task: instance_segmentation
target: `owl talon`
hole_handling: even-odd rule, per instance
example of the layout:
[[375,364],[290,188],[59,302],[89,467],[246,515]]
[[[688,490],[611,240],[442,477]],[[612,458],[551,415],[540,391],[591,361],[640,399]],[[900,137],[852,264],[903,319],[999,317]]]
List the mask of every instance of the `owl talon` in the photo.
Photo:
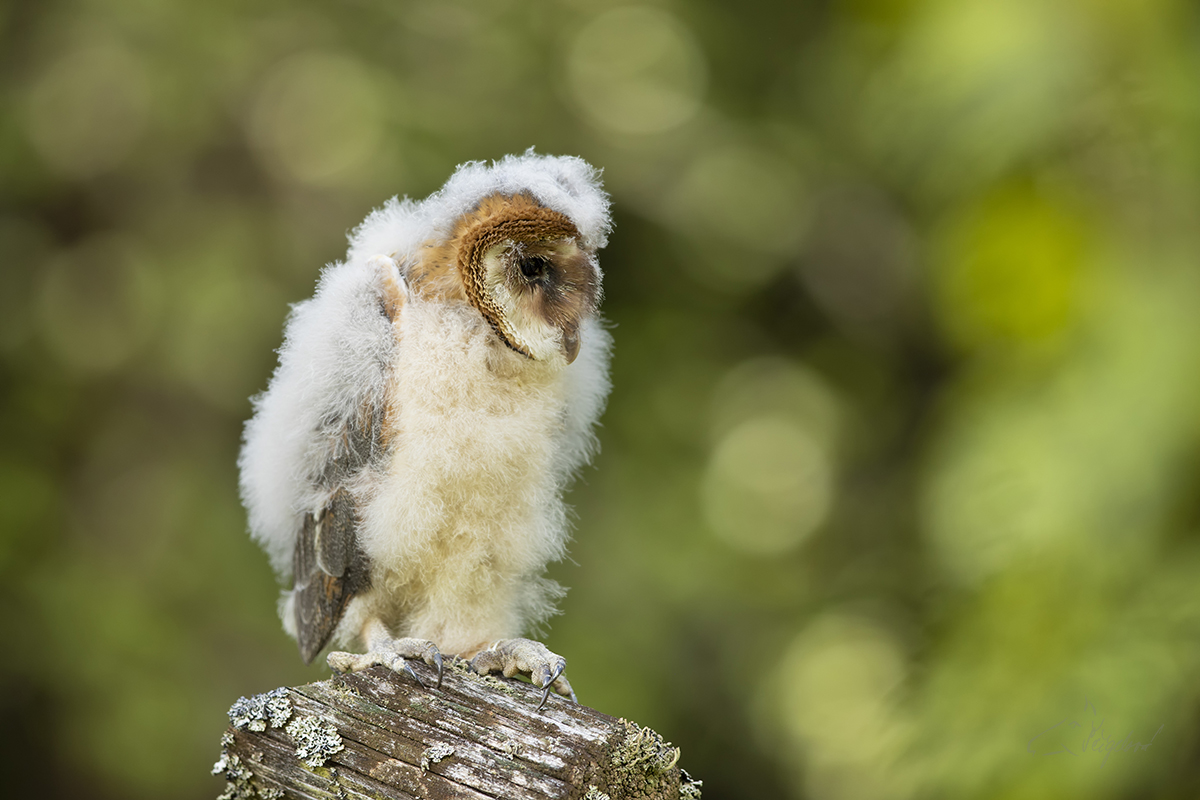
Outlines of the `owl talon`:
[[407,660],[401,659],[402,667],[403,671],[412,677],[421,688],[427,688],[417,675]]
[[[565,659],[560,659],[552,672],[547,664],[540,665],[533,676],[535,681],[543,690],[541,698],[536,710],[541,711],[547,700],[551,689],[554,682],[560,678],[565,669],[566,664]],[[536,680],[540,677],[540,681]]]
[[369,637],[370,645],[367,654],[355,654],[344,652],[331,652],[326,659],[331,669],[343,673],[360,671],[376,665],[384,666],[398,673],[402,672],[408,674],[421,688],[428,688],[412,668],[409,660],[419,659],[437,671],[437,688],[440,688],[443,670],[443,657],[434,643],[426,640],[409,638],[394,639],[386,636]]
[[563,675],[566,667],[566,660],[550,651],[540,643],[526,639],[510,639],[496,642],[489,648],[478,653],[470,662],[471,669],[481,675],[499,671],[507,678],[519,673],[529,675],[533,683],[543,690],[537,710],[542,710],[551,691],[577,702],[575,694],[568,681]]
[[[558,663],[553,673],[547,675],[545,679],[541,684],[543,690],[541,698],[536,710],[541,711],[547,701],[551,689],[554,682],[560,678],[565,668],[565,659]],[[574,700],[573,691],[572,698]]]

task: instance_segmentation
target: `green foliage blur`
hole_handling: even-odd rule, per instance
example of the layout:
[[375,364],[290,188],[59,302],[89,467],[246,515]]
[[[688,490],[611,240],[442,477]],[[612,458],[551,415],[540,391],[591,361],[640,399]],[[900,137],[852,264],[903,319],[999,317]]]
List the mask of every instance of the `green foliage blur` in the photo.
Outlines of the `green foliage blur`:
[[215,0],[190,3],[143,0],[11,1],[0,6],[0,766],[11,797],[211,798],[223,785],[208,773],[235,698],[324,676],[323,667],[304,668],[274,614],[278,586],[246,532],[234,467],[250,396],[266,387],[289,304],[309,296],[321,266],[344,254],[346,232],[391,194],[425,197],[461,162],[523,151],[576,154],[603,168],[618,224],[602,262],[617,351],[600,457],[571,494],[578,518],[571,558],[550,571],[571,590],[548,635],[585,704],[652,726],[683,748],[683,765],[705,781],[705,798],[1182,798],[1200,793],[1200,13],[1186,0],[891,0],[620,2]]

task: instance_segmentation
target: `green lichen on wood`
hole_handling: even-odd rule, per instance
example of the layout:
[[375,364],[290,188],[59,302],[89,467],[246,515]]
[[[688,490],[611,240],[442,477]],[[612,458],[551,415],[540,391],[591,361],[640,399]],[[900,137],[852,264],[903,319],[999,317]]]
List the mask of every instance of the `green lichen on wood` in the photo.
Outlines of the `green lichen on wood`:
[[[676,768],[680,755],[680,750],[672,745],[651,729],[643,727],[621,718],[618,723],[623,727],[624,735],[612,750],[609,757],[613,772],[606,788],[611,796],[623,798],[660,798],[689,797],[681,792],[680,771]],[[699,787],[697,783],[691,797],[698,797]]]
[[229,719],[235,728],[261,732],[269,728],[280,728],[287,724],[293,712],[287,689],[278,687],[277,689],[248,698],[240,697],[231,707],[228,712]]
[[424,751],[421,757],[420,766],[422,772],[428,771],[429,767],[455,754],[454,748],[444,743],[435,743]]
[[500,751],[506,754],[509,758],[514,759],[521,755],[522,750],[520,742],[502,733],[498,733],[498,747]]
[[470,796],[508,797],[508,783],[520,797],[533,787],[544,797],[572,796],[583,800],[699,800],[701,786],[678,767],[680,751],[652,730],[566,702],[557,714],[537,712],[535,702],[513,703],[502,695],[518,694],[527,702],[533,691],[510,680],[473,674],[466,662],[452,661],[440,691],[378,668],[370,673],[336,676],[330,681],[240,699],[229,713],[233,725],[222,740],[222,757],[213,769],[227,780],[222,800],[275,800],[283,795],[338,800],[413,796],[414,787],[435,792],[427,796],[453,796],[461,788]]
[[702,789],[703,781],[692,778],[687,771],[680,769],[681,784],[680,789],[680,797],[684,800],[701,800]]
[[225,790],[218,796],[217,800],[280,800],[284,795],[283,791],[275,787],[263,787],[255,785],[253,772],[237,753],[230,752],[235,742],[233,734],[226,731],[221,740],[222,749],[220,757],[212,769],[212,774],[225,776],[226,780]]
[[618,721],[624,726],[626,734],[623,741],[614,749],[611,758],[612,765],[620,769],[637,769],[649,774],[655,775],[665,773],[676,765],[680,756],[680,750],[663,740],[661,736],[651,729],[642,727],[627,720],[622,719]]
[[228,752],[227,748],[223,748],[221,755],[212,768],[212,775],[223,775],[226,779],[226,790],[218,796],[218,800],[250,800],[257,795],[251,783],[253,772],[244,765],[240,757],[236,754]]
[[335,692],[346,698],[350,698],[360,700],[364,698],[356,687],[343,680],[336,680],[336,675],[334,680],[329,681]]
[[337,730],[332,724],[314,716],[302,716],[295,719],[287,726],[286,731],[296,742],[295,755],[306,763],[309,767],[316,768],[322,767],[330,757],[344,749],[344,744]]

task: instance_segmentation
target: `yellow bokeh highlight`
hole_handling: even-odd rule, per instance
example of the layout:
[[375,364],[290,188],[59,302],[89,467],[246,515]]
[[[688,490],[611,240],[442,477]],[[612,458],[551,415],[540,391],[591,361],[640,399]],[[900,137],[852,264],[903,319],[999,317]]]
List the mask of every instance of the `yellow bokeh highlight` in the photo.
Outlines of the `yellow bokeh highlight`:
[[1065,5],[1031,0],[962,0],[919,4],[884,66],[870,81],[868,94],[854,103],[859,108],[861,134],[905,183],[917,185],[927,193],[952,197],[961,190],[976,192],[1050,139],[1068,123],[1066,112],[1084,89],[1089,55],[1080,22]]
[[742,423],[723,438],[714,451],[702,487],[703,508],[709,525],[720,538],[736,550],[758,555],[769,555],[787,552],[810,536],[828,515],[832,494],[832,478],[827,456],[809,433],[793,423],[779,418],[761,417]]
[[789,552],[811,537],[827,519],[834,501],[836,486],[833,448],[837,433],[838,407],[832,393],[815,374],[794,362],[776,357],[747,360],[730,371],[716,388],[712,404],[712,430],[715,441],[700,487],[702,512],[710,530],[730,548],[750,555],[767,556]]
[[770,688],[776,700],[773,706],[792,749],[792,765],[806,764],[800,774],[807,796],[824,800],[860,800],[909,797],[909,791],[894,766],[903,745],[907,729],[896,699],[907,672],[903,651],[893,634],[885,627],[855,613],[830,612],[816,618],[791,641],[779,664],[776,680]]
[[933,278],[935,311],[950,340],[965,350],[1000,344],[1032,344],[1046,341],[1068,329],[1077,313],[1086,259],[1086,229],[1080,216],[1024,187],[1002,190],[951,224],[943,237]]

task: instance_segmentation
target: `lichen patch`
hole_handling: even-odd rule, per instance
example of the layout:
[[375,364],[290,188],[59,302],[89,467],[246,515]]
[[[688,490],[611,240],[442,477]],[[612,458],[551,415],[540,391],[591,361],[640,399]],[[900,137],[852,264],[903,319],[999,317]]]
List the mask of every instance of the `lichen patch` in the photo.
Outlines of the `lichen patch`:
[[303,716],[297,718],[287,725],[286,731],[296,742],[295,754],[310,767],[315,768],[324,766],[328,759],[345,748],[341,735],[332,724],[314,716]]
[[253,772],[243,764],[239,756],[228,752],[224,747],[224,738],[221,756],[212,769],[212,775],[223,775],[226,779],[226,787],[224,792],[216,800],[249,800],[255,796],[255,791],[251,783]]
[[454,748],[444,743],[435,743],[423,752],[420,765],[422,772],[427,771],[431,765],[436,764],[448,757],[452,756],[455,752]]
[[228,712],[229,719],[235,728],[261,732],[269,726],[273,728],[280,728],[287,724],[293,713],[287,690],[282,687],[271,691],[256,695],[252,698],[240,697],[231,707]]
[[639,726],[621,718],[627,734],[622,743],[613,751],[612,764],[618,768],[637,768],[647,773],[655,775],[665,773],[676,765],[680,756],[680,749],[674,747],[653,730]]
[[681,800],[701,800],[701,796],[703,781],[695,779],[685,770],[681,770],[681,779],[680,794]]
[[606,788],[615,797],[675,797],[679,787],[680,772],[676,766],[680,756],[680,750],[664,740],[654,731],[626,720],[620,719],[625,735],[614,747],[610,755],[610,763],[614,768]]

